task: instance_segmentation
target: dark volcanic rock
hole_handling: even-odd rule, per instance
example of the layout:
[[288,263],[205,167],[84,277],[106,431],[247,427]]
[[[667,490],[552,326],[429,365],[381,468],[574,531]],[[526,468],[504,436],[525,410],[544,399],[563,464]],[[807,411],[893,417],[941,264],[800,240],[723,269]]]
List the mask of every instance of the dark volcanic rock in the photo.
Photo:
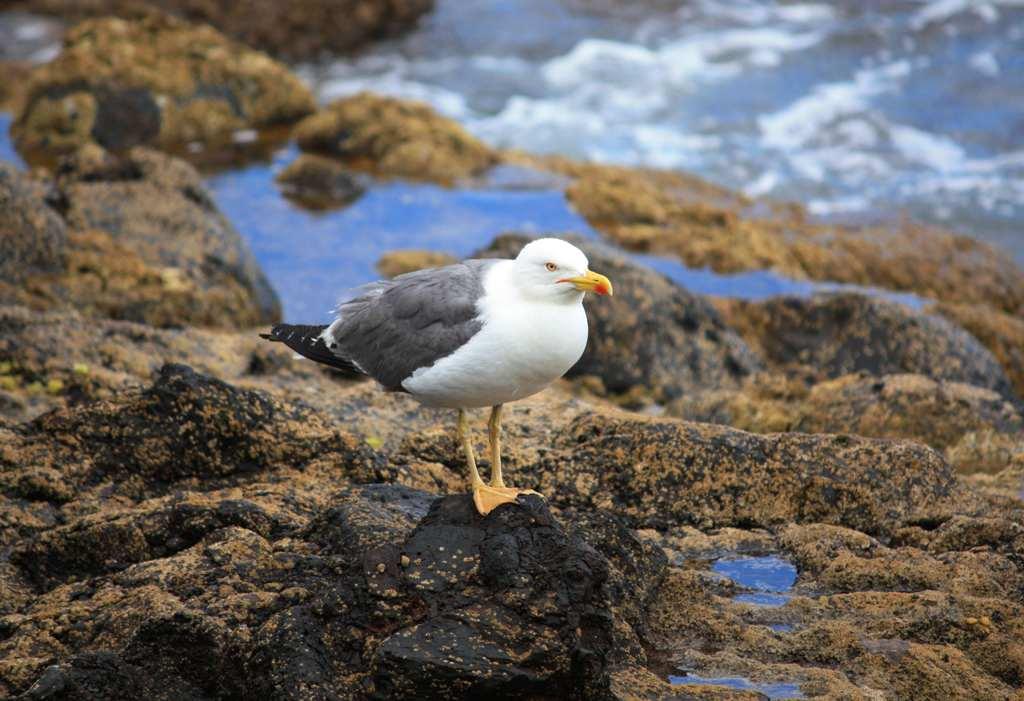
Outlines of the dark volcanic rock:
[[[501,508],[483,520],[465,495],[440,499],[395,555],[410,562],[404,571],[394,560],[378,570],[383,580],[395,566],[401,580],[421,597],[430,614],[416,625],[396,632],[383,641],[375,655],[373,666],[376,695],[382,698],[518,698],[542,694],[568,698],[597,698],[608,691],[608,659],[613,650],[614,628],[607,585],[610,563],[581,537],[566,532],[539,498],[525,498],[523,505]],[[653,562],[664,566],[663,555],[651,553]]]
[[301,154],[274,178],[286,196],[305,207],[313,209],[325,209],[347,205],[360,197],[366,189],[359,177],[336,160],[313,154]]
[[[726,326],[715,309],[702,298],[692,294],[651,270],[630,261],[607,246],[573,237],[569,237],[587,256],[592,269],[607,275],[614,282],[614,297],[587,300],[586,307],[590,331],[587,347],[582,357],[567,375],[571,377],[590,375],[598,377],[607,391],[619,395],[641,386],[656,399],[664,401],[699,388],[736,386],[745,377],[760,367],[760,361],[739,336]],[[519,234],[498,237],[480,256],[514,258],[530,239]]]
[[[95,698],[98,689],[157,694],[155,698],[207,697],[334,698],[518,698],[554,694],[567,698],[602,698],[608,695],[610,669],[624,630],[636,639],[632,621],[619,618],[617,611],[639,612],[664,573],[665,556],[638,541],[610,516],[597,531],[582,523],[568,532],[540,499],[529,499],[480,518],[467,495],[439,499],[402,487],[372,485],[341,491],[302,529],[296,521],[271,528],[220,522],[177,550],[100,577],[58,587],[40,595],[26,614],[12,619],[0,647],[0,691],[16,692],[33,685],[27,697]],[[153,529],[154,535],[167,536],[167,525]],[[589,542],[613,553],[612,562]]]
[[235,131],[289,124],[314,110],[316,104],[308,88],[282,65],[264,55],[229,40],[208,25],[193,26],[155,11],[131,20],[108,18],[86,21],[70,30],[58,58],[33,70],[12,135],[21,154],[62,154],[91,143],[117,151],[140,145],[180,147],[191,142],[228,143]]
[[285,405],[261,393],[238,389],[222,381],[198,374],[185,365],[165,365],[151,388],[111,401],[91,403],[71,409],[49,413],[17,430],[24,438],[23,445],[4,457],[5,467],[16,469],[24,464],[17,456],[19,449],[35,455],[48,454],[42,460],[86,482],[106,478],[127,479],[136,475],[149,488],[167,485],[190,477],[209,481],[278,466],[299,466],[332,453],[343,452],[348,456],[343,466],[372,480],[381,464],[368,449],[357,450],[358,443],[330,430],[311,410],[295,405]]
[[1012,396],[1013,391],[1005,372],[993,355],[970,334],[943,318],[915,311],[897,303],[853,293],[816,295],[809,298],[779,297],[760,302],[742,302],[734,304],[728,315],[730,321],[754,347],[761,351],[767,362],[778,367],[797,364],[809,365],[831,378],[862,371],[874,376],[912,372],[939,380],[951,380],[994,390],[1007,397]]

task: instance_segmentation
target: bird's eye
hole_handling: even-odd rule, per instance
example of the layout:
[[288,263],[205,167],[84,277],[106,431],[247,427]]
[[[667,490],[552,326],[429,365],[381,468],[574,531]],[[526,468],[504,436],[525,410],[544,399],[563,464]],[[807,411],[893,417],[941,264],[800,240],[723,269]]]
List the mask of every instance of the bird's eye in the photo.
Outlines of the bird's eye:
[[558,266],[552,262],[548,262],[545,266],[547,270],[552,272],[556,270],[557,270]]

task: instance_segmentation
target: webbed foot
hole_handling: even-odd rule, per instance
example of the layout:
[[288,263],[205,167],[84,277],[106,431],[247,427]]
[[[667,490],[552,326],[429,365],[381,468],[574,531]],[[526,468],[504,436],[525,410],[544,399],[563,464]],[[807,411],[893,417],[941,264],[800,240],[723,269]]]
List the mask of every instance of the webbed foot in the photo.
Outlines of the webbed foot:
[[472,490],[474,503],[480,515],[486,515],[495,508],[502,504],[515,502],[520,495],[535,495],[543,497],[540,493],[529,489],[519,489],[508,487],[497,487],[481,483],[474,485]]

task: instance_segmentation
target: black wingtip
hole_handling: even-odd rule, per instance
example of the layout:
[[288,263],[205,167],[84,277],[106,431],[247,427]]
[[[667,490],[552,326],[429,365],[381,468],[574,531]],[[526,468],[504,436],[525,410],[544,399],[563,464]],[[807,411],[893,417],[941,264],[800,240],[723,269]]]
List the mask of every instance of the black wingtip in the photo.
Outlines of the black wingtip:
[[303,325],[277,324],[272,327],[270,333],[259,333],[261,338],[274,342],[281,342],[304,357],[355,375],[365,374],[351,361],[335,354],[323,341],[322,333],[328,327],[324,325]]

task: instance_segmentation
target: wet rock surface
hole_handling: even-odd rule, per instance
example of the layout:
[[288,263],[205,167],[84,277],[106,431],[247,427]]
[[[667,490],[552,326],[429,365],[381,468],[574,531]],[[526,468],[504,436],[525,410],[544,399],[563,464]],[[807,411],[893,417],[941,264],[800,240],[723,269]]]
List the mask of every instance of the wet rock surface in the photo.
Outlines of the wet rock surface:
[[175,148],[194,142],[202,144],[230,143],[234,132],[291,123],[313,111],[314,99],[304,84],[284,67],[268,57],[229,40],[209,26],[188,24],[157,12],[149,12],[139,19],[106,18],[86,21],[68,31],[61,54],[54,60],[33,70],[12,135],[20,153],[50,155],[68,153],[83,145],[94,144],[115,151],[142,145]]
[[437,115],[432,109],[419,103],[402,101],[369,93],[363,93],[338,100],[300,122],[295,128],[295,137],[301,149],[309,152],[337,157],[351,164],[367,167],[383,175],[435,181],[449,184],[483,172],[498,162],[498,154],[471,135],[455,122]]
[[266,0],[247,0],[231,3],[212,3],[193,0],[25,0],[8,4],[37,13],[57,15],[72,21],[101,16],[144,17],[156,10],[172,13],[191,22],[209,24],[242,43],[291,61],[317,58],[324,54],[349,52],[375,40],[405,31],[434,6],[432,0],[305,0],[283,4]]
[[0,300],[46,309],[74,306],[91,315],[143,321],[160,326],[187,323],[238,328],[275,320],[281,315],[278,299],[245,242],[215,206],[196,171],[183,161],[144,148],[117,157],[97,148],[85,148],[65,160],[52,181],[35,180],[6,166],[0,173],[0,196],[12,203],[1,216],[9,217],[3,240],[9,272],[0,283]]

